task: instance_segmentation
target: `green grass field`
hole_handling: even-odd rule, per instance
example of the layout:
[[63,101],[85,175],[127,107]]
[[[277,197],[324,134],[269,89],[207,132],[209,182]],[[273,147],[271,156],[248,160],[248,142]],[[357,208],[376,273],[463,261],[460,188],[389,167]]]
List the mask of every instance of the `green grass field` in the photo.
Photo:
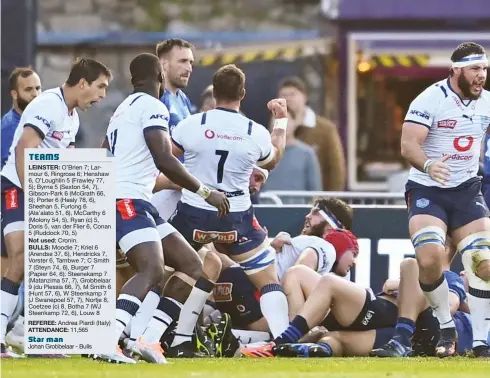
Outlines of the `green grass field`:
[[305,377],[340,378],[351,378],[355,377],[378,378],[384,377],[398,378],[490,378],[490,360],[478,360],[470,358],[437,359],[433,358],[405,359],[342,358],[308,359],[248,359],[244,358],[222,359],[169,360],[168,365],[153,365],[145,363],[134,365],[116,365],[73,357],[65,360],[35,359],[11,360],[2,360],[1,373],[4,378],[46,378],[69,377],[98,378],[106,377],[129,378],[143,378],[158,377],[160,373],[164,377],[224,378],[233,377],[274,378],[278,377],[293,378]]

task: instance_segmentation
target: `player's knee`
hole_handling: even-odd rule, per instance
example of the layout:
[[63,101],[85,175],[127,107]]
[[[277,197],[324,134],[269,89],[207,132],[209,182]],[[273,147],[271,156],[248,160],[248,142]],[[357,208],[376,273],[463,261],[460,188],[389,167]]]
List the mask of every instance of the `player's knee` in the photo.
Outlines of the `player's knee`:
[[324,290],[328,288],[328,290],[334,289],[336,285],[337,281],[336,278],[343,280],[342,278],[335,276],[332,274],[328,274],[326,275],[321,277],[316,287],[320,289],[320,290]]
[[209,280],[216,282],[220,274],[222,267],[221,259],[217,255],[211,251],[207,251],[204,256],[203,261],[203,271]]
[[462,255],[462,260],[464,268],[468,275],[470,287],[474,287],[475,284],[485,286],[487,291],[490,284],[490,232],[478,232],[465,238],[458,244],[457,249]]
[[289,268],[283,278],[283,285],[285,286],[289,286],[292,284],[299,283],[306,272],[309,268],[307,266],[301,265],[296,265]]
[[412,271],[415,269],[418,269],[418,263],[416,259],[414,258],[405,258],[400,265],[400,270],[401,274]]

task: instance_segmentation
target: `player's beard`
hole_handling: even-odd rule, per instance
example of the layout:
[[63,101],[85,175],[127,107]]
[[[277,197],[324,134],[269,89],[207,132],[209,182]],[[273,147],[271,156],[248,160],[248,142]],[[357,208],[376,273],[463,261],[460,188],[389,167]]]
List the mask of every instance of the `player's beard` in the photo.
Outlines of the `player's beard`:
[[312,236],[322,237],[324,233],[326,222],[322,222],[321,224],[313,225],[315,226],[310,225],[310,229],[307,234],[307,235]]
[[17,99],[17,103],[18,107],[23,112],[29,103],[29,101],[27,101],[24,99],[19,95]]
[[471,88],[472,84],[471,82],[467,80],[463,73],[461,73],[461,74],[458,78],[458,86],[460,89],[462,93],[464,98],[466,98],[470,100],[476,100],[480,97],[481,93],[476,95],[471,92]]

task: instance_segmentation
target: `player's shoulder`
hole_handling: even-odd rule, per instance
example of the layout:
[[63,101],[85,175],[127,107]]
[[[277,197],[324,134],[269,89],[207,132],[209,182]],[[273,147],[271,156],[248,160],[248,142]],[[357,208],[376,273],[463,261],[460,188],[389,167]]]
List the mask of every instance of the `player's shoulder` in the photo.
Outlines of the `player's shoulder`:
[[48,105],[53,108],[49,110],[60,109],[66,110],[66,105],[63,93],[60,87],[54,88],[43,91],[42,93],[30,102],[26,109],[36,107]]
[[127,97],[125,101],[127,106],[132,108],[144,110],[149,111],[154,109],[163,112],[168,115],[168,107],[157,98],[146,93],[137,92],[132,94]]
[[187,117],[183,119],[178,123],[178,128],[182,125],[204,125],[206,121],[207,116],[207,112],[200,112],[202,113],[198,113],[192,114]]
[[484,89],[482,93],[481,97],[486,103],[490,104],[490,91],[485,89]]
[[437,101],[446,98],[451,90],[448,84],[448,79],[444,79],[434,83],[429,86],[423,91],[419,94],[418,99],[424,99],[433,101],[435,100]]

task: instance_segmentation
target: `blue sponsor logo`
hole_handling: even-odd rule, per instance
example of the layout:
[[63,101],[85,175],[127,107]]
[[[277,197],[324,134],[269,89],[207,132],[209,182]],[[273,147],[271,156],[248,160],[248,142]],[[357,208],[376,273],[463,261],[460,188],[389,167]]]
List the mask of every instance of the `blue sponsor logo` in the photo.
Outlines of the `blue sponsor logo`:
[[416,206],[419,208],[425,208],[429,205],[430,201],[427,199],[423,198],[416,200]]
[[34,118],[43,122],[46,126],[46,127],[50,128],[51,125],[49,121],[42,117],[38,115],[34,117]]
[[155,114],[150,117],[150,120],[155,119],[160,119],[168,122],[169,118],[166,116],[162,114]]
[[422,112],[417,110],[412,110],[411,109],[410,114],[412,114],[425,119],[428,120],[429,120],[430,116],[426,111]]

